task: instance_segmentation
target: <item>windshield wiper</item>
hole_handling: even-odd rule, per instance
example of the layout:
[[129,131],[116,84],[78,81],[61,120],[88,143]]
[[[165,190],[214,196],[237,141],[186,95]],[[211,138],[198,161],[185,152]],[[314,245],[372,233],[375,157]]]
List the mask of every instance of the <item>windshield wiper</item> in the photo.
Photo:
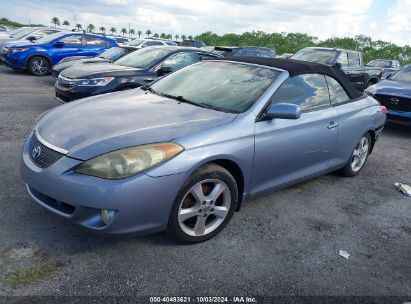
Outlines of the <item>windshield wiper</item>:
[[177,100],[180,103],[186,103],[205,108],[207,106],[204,104],[199,104],[195,102],[189,100],[180,95],[181,96],[175,96],[170,94],[162,93],[155,93],[164,97],[165,97]]

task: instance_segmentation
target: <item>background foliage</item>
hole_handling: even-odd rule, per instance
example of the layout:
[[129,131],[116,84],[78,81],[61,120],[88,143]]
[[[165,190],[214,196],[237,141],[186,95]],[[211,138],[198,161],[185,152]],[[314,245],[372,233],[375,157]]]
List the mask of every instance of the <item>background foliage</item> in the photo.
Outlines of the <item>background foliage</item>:
[[205,42],[207,45],[218,46],[259,46],[272,48],[276,49],[278,54],[287,53],[295,53],[304,47],[317,46],[343,48],[360,51],[362,52],[366,63],[371,60],[379,58],[384,59],[395,59],[400,61],[403,65],[411,62],[411,47],[407,45],[402,47],[396,45],[392,43],[379,40],[372,40],[370,37],[362,35],[355,36],[354,38],[347,37],[343,38],[332,38],[322,41],[316,37],[305,34],[297,33],[268,33],[260,31],[255,31],[239,34],[228,33],[223,35],[218,35],[212,32],[205,32],[195,37],[195,39]]
[[[29,26],[29,25],[23,24],[16,22],[10,20],[6,18],[0,18],[0,24],[12,27],[18,27]],[[44,26],[40,24],[31,24],[31,26],[35,27],[38,26]]]

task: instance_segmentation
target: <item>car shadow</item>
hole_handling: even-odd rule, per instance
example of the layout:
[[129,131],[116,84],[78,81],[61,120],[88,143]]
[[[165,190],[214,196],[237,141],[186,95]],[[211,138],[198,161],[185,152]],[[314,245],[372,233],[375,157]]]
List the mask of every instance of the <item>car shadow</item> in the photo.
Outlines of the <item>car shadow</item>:
[[406,126],[398,125],[387,123],[384,128],[384,131],[383,131],[385,135],[393,135],[398,136],[402,138],[411,138],[411,126]]

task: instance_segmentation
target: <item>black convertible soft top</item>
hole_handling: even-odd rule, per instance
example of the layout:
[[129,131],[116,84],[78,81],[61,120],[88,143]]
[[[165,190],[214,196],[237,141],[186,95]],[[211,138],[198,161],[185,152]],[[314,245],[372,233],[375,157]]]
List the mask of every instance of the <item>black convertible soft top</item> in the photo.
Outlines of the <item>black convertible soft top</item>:
[[343,87],[351,99],[355,99],[363,96],[363,93],[357,90],[353,87],[345,73],[340,69],[336,67],[331,67],[323,64],[282,58],[275,58],[253,57],[232,57],[225,60],[240,62],[262,65],[276,68],[286,70],[288,71],[291,77],[298,75],[305,74],[321,74],[329,76],[333,78],[339,82]]

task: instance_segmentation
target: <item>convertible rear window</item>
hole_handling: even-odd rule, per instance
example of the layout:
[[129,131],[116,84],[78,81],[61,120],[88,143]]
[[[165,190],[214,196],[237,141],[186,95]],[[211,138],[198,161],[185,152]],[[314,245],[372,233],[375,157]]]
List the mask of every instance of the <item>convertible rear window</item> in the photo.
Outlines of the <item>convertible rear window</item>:
[[291,59],[313,62],[321,63],[329,65],[333,62],[338,53],[336,51],[332,50],[310,49],[303,49],[291,57]]
[[246,111],[252,106],[270,85],[280,74],[280,72],[270,68],[246,64],[237,63],[209,61],[193,65],[165,77],[152,85],[153,91],[159,94],[171,95],[198,105],[224,112],[239,113]]

